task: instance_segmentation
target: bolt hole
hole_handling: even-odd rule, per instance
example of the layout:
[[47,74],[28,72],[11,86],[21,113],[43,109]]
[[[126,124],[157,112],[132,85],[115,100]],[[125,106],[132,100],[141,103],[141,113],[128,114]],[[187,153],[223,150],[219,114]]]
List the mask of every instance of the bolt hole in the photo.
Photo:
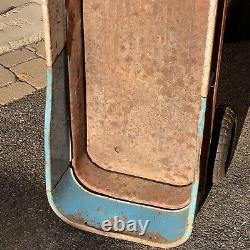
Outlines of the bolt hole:
[[120,153],[120,148],[119,147],[115,147],[114,149],[116,153]]

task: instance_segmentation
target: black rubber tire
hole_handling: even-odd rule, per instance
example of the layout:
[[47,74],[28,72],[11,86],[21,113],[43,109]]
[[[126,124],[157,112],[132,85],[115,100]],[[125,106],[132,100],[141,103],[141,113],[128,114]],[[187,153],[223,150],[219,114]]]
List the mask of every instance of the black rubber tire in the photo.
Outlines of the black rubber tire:
[[218,109],[217,112],[215,122],[216,122],[213,136],[215,136],[215,140],[217,141],[215,148],[216,150],[213,169],[213,173],[212,180],[213,184],[217,184],[221,182],[225,177],[228,166],[230,163],[232,147],[235,135],[236,123],[236,116],[234,111],[229,107],[227,107],[223,109],[222,108]]

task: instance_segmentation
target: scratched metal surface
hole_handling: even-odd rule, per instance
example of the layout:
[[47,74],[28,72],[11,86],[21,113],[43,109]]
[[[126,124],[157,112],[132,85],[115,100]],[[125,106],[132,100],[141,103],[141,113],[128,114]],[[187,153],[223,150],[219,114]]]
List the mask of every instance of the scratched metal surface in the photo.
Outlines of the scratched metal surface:
[[127,1],[120,0],[96,1],[85,0],[83,5],[84,17],[84,30],[86,73],[87,133],[87,149],[92,161],[104,169],[150,179],[176,185],[186,185],[192,182],[197,161],[196,148],[197,129],[200,101],[200,94],[209,4],[208,0],[201,1],[185,0],[187,1],[163,0],[153,1],[149,0]]
[[108,171],[98,166],[91,161],[87,155],[86,144],[86,128],[84,96],[85,95],[84,88],[83,68],[82,35],[80,27],[81,23],[81,10],[79,10],[80,0],[78,1],[68,1],[67,7],[68,19],[67,49],[69,60],[69,83],[71,128],[73,159],[72,163],[76,175],[81,184],[93,191],[124,200],[129,200],[137,203],[141,203],[170,209],[182,208],[190,203],[191,184],[180,187],[141,178],[116,172]]

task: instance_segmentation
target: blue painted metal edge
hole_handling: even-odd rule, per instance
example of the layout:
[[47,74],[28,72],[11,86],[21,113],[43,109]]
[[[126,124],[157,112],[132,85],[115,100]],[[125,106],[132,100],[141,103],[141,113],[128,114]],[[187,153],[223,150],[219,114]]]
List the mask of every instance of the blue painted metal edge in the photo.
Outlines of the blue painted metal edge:
[[[54,190],[52,190],[51,181],[51,165],[50,142],[50,134],[51,114],[56,111],[52,110],[52,92],[53,78],[52,69],[49,68],[47,72],[46,106],[45,113],[45,128],[44,132],[45,140],[45,164],[46,186],[48,200],[51,207],[54,211],[61,219],[75,227],[103,235],[142,243],[144,244],[167,248],[179,245],[186,241],[191,235],[195,214],[197,197],[199,182],[199,175],[197,172],[192,188],[190,205],[182,209],[176,210],[165,210],[118,200],[91,193],[83,188],[76,180],[70,168],[64,174]],[[154,221],[148,229],[147,233],[158,234],[165,239],[167,243],[157,243],[147,240],[126,235],[109,232],[109,233],[104,232],[99,229],[101,221],[106,219],[110,219],[114,216],[122,216],[123,214],[128,215],[128,219],[136,219],[146,220],[150,218]],[[202,138],[204,127],[206,104],[206,98],[201,98],[201,108],[198,127],[198,135]],[[104,212],[97,213],[99,209]],[[89,210],[90,207],[97,210]]]
[[46,94],[46,98],[45,115],[44,134],[44,139],[45,159],[45,170],[46,186],[46,190],[48,191],[52,190],[52,184],[51,179],[52,181],[51,172],[51,165],[50,146],[50,127],[51,121],[52,101],[52,71],[49,67],[47,70],[47,77]]
[[207,98],[205,97],[201,97],[201,106],[199,118],[198,125],[198,135],[200,138],[204,138],[203,137],[205,122],[205,117],[207,102]]

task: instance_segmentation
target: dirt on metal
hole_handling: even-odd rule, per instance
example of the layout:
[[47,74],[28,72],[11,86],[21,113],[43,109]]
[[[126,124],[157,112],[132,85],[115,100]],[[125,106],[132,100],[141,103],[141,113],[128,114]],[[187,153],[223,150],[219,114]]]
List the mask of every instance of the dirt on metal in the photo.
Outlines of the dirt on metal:
[[205,46],[209,1],[196,1],[188,0],[183,2],[172,0],[165,1],[161,0],[157,1],[140,0],[134,2],[117,0],[103,1],[99,0],[93,1],[85,0],[81,9],[81,1],[68,1],[68,37],[70,114],[72,137],[73,165],[76,176],[81,183],[92,191],[120,199],[171,209],[184,208],[190,201],[191,188],[197,163],[197,128],[200,104],[200,89]]
[[[168,240],[167,240],[162,236],[158,233],[149,233],[147,232],[143,235],[139,235],[139,233],[137,232],[133,232],[125,230],[121,233],[125,234],[123,235],[131,236],[134,238],[146,240],[152,242],[163,244],[168,244],[172,243]],[[87,226],[89,226],[86,220],[83,219],[83,215],[77,213],[77,214],[69,216],[66,217],[66,218],[75,223]],[[112,230],[106,233],[110,233],[109,232],[120,234],[121,232],[118,232],[114,231],[111,229]],[[113,218],[112,217],[109,221],[110,221],[112,226],[114,223]],[[127,219],[125,218],[118,218],[121,219],[124,221]],[[95,227],[98,230],[102,230],[101,228]]]
[[94,1],[86,0],[83,5],[84,36],[86,71],[86,104],[87,126],[87,151],[92,161],[104,169],[180,186],[192,183],[197,162],[197,127],[200,108],[200,94],[206,39],[209,1],[188,1],[165,0],[151,1],[147,0],[129,1],[118,0],[104,1],[100,0]]

